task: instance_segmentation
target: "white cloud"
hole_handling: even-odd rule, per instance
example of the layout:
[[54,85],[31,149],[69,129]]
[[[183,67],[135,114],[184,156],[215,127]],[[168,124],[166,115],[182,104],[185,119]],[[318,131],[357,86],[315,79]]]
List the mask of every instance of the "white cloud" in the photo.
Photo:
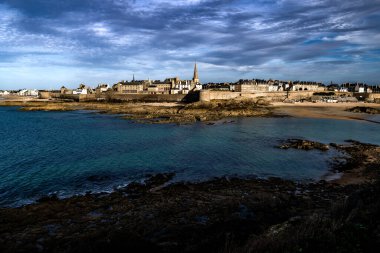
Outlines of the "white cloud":
[[110,28],[106,26],[106,24],[99,22],[98,23],[90,24],[88,28],[91,31],[97,36],[103,37],[107,37],[111,35],[111,33]]

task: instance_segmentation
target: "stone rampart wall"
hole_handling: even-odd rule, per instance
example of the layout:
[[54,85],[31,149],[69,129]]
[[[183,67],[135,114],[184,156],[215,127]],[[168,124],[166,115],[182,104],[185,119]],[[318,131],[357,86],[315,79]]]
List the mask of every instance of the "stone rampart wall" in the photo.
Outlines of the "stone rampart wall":
[[43,98],[47,98],[66,99],[77,101],[98,101],[102,100],[105,101],[124,102],[128,101],[141,102],[193,102],[199,100],[199,92],[195,92],[190,94],[119,94],[111,92],[96,94],[79,95],[69,94],[53,93],[52,92],[43,95]]
[[186,100],[186,96],[188,95],[182,94],[113,94],[110,93],[106,94],[101,94],[99,97],[108,101],[126,101],[145,102],[185,102]]
[[51,92],[47,91],[40,91],[39,94],[39,98],[43,99],[47,99],[51,98]]
[[295,99],[299,100],[300,99],[309,98],[313,95],[314,91],[306,91],[282,92],[264,92],[250,93],[246,93],[227,91],[219,91],[205,90],[200,91],[200,101],[223,100],[242,98],[242,99],[247,98],[253,99],[257,98],[261,98],[266,99],[270,101],[282,101],[286,99],[288,94],[289,99]]

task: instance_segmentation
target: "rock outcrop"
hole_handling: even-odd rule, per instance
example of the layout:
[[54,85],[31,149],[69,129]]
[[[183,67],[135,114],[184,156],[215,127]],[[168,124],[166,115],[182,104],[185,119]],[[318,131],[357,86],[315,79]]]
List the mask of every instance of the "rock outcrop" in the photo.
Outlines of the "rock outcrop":
[[341,170],[356,176],[359,172],[373,180],[358,184],[343,185],[338,181],[330,182],[322,181],[309,183],[297,182],[275,178],[262,179],[254,178],[230,178],[226,177],[199,183],[185,183],[167,184],[174,177],[173,173],[153,175],[142,183],[137,182],[112,193],[88,194],[59,200],[55,198],[45,198],[38,203],[18,208],[0,208],[0,252],[112,252],[121,250],[127,252],[289,252],[351,252],[354,247],[357,252],[370,252],[380,246],[378,231],[380,224],[379,216],[380,196],[379,172],[380,168],[380,148],[374,145],[351,142],[347,145],[332,145],[347,153],[349,167]]
[[267,105],[263,105],[260,101],[250,100],[232,100],[230,101],[221,101],[199,102],[188,104],[168,104],[162,103],[150,104],[127,102],[129,103],[91,102],[67,102],[55,101],[41,102],[37,101],[25,102],[9,102],[0,103],[0,105],[17,106],[21,106],[21,110],[28,111],[61,111],[84,110],[95,110],[101,113],[122,114],[124,119],[130,119],[142,123],[173,123],[184,124],[193,123],[199,121],[214,121],[230,117],[261,117],[271,115],[271,109]]
[[362,107],[355,107],[347,109],[347,111],[356,113],[360,113],[375,114],[380,114],[380,109],[370,107],[366,107],[364,106]]
[[325,151],[329,150],[329,145],[313,141],[306,140],[300,139],[288,139],[287,141],[279,146],[279,148],[284,149],[294,148],[295,149],[311,150],[315,149],[323,151]]

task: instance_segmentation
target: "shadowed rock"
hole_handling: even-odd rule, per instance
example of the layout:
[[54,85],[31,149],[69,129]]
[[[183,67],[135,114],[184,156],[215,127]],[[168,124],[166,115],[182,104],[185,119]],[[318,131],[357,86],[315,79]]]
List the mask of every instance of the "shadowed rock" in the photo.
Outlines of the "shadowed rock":
[[279,148],[284,149],[295,148],[293,149],[311,150],[315,149],[323,151],[325,151],[329,150],[329,145],[313,141],[298,139],[288,139],[287,141],[279,146]]
[[380,114],[380,109],[373,108],[369,107],[365,107],[357,106],[359,107],[355,107],[347,109],[347,111],[356,113],[360,113],[375,114]]

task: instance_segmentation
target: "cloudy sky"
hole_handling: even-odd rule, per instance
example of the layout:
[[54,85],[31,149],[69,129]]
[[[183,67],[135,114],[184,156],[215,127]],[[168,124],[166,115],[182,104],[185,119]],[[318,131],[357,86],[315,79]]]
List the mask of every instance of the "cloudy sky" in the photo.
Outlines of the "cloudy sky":
[[241,78],[269,78],[291,80],[308,80],[328,82],[364,81],[371,84],[380,84],[380,0],[222,0],[28,0],[0,0],[0,89],[37,88],[56,88],[62,86],[75,87],[81,82],[94,86],[100,82],[114,83],[120,80],[130,80],[134,73],[137,79],[161,79],[177,75],[183,79],[191,79],[194,62],[198,62],[201,82],[235,81]]

